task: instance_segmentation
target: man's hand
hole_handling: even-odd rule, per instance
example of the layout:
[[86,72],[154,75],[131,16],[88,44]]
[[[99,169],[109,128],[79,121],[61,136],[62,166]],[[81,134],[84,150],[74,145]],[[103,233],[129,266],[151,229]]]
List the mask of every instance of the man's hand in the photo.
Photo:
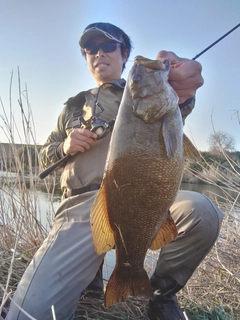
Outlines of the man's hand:
[[156,59],[163,61],[169,60],[171,64],[171,67],[169,75],[169,80],[168,80],[170,84],[176,92],[179,97],[179,104],[184,103],[188,99],[192,97],[196,94],[196,90],[203,85],[204,81],[201,74],[202,68],[201,64],[196,61],[178,57],[175,53],[168,51],[161,50],[157,55]]
[[83,152],[89,149],[94,145],[97,138],[97,134],[86,129],[79,128],[75,128],[68,136],[64,143],[63,148],[64,153],[73,155],[78,152]]

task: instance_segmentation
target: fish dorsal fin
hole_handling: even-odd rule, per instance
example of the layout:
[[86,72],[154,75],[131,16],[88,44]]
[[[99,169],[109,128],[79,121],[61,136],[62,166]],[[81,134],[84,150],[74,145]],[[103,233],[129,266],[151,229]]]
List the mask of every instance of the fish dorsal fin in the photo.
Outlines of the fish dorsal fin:
[[171,241],[176,238],[178,234],[175,223],[169,213],[166,220],[162,226],[161,226],[150,247],[151,250],[157,250],[163,247]]
[[184,152],[185,159],[186,158],[187,158],[195,160],[199,160],[200,158],[200,154],[199,152],[190,140],[184,133],[183,135]]
[[109,222],[107,205],[106,196],[106,189],[103,183],[97,194],[91,209],[90,222],[92,233],[93,242],[94,244],[96,253],[100,255],[104,253],[113,248],[115,243],[114,239],[114,235]]

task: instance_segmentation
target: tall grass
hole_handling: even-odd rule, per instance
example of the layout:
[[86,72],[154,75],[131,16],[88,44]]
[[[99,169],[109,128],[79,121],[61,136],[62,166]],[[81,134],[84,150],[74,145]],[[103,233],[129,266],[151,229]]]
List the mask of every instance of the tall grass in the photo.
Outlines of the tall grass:
[[[15,141],[16,136],[21,139],[18,135],[18,128],[13,115],[11,98],[8,115],[2,101],[3,123],[2,129],[10,145],[10,150],[1,149],[4,170],[0,176],[0,311],[7,311],[10,300],[29,262],[47,234],[47,230],[51,227],[51,221],[54,214],[53,197],[56,186],[55,177],[51,176],[45,179],[44,183],[38,180],[37,158],[38,148],[33,130],[34,124],[31,109],[25,89],[23,98],[19,74],[18,72],[19,94],[18,102],[22,116],[22,123],[24,134],[24,141],[20,141],[28,151],[20,154]],[[225,214],[222,228],[218,239],[214,247],[198,268],[186,286],[178,295],[179,302],[193,319],[219,319],[223,320],[240,319],[240,259],[239,255],[240,239],[239,227],[240,205],[239,198],[240,190],[239,177],[240,165],[223,152],[229,164],[228,169],[220,167],[217,163],[213,165],[199,163],[200,169],[193,169],[186,167],[189,172],[201,180],[219,187],[223,192],[223,197],[212,193],[211,198]],[[143,299],[130,298],[127,302],[115,305],[106,310],[102,309],[102,300],[98,300],[82,297],[75,319],[146,319],[146,307],[147,301]],[[149,274],[153,272],[158,256],[158,252],[149,251],[146,258],[146,268]],[[41,212],[38,192],[42,187],[47,192],[49,206],[47,212]],[[42,215],[47,216],[47,224],[43,226],[40,221]],[[35,158],[31,156],[34,145]],[[106,270],[111,270],[106,261]]]
[[[222,155],[226,160],[228,165],[223,167],[217,163],[208,164],[204,158],[199,163],[198,169],[191,169],[188,165],[185,169],[202,181],[218,187],[223,195],[212,193],[210,196],[225,215],[219,237],[213,249],[204,260],[188,283],[180,297],[182,301],[185,305],[189,305],[192,310],[203,310],[208,315],[208,319],[240,319],[240,257],[239,253],[240,245],[240,183],[240,164],[223,150]],[[199,317],[198,319],[206,319]]]
[[[26,86],[22,91],[19,71],[18,69],[18,106],[21,112],[21,123],[24,134],[22,142],[22,137],[19,133],[19,122],[15,121],[11,96],[12,75],[10,83],[10,97],[8,106],[6,109],[1,99],[2,114],[1,117],[2,122],[1,129],[9,146],[0,142],[0,152],[1,166],[2,170],[0,174],[0,299],[1,297],[0,310],[7,306],[9,301],[8,297],[14,292],[19,281],[28,263],[47,235],[47,230],[54,214],[52,202],[55,186],[55,181],[53,177],[49,177],[43,184],[37,177],[37,162],[38,148],[33,130],[34,126],[33,117],[28,99],[27,90]],[[39,203],[39,192],[40,188],[44,188],[48,192],[49,202],[47,212],[42,213]],[[39,221],[42,214],[46,215],[48,223],[44,225]],[[19,153],[19,145],[24,145],[24,152]],[[20,144],[14,143],[17,138]]]

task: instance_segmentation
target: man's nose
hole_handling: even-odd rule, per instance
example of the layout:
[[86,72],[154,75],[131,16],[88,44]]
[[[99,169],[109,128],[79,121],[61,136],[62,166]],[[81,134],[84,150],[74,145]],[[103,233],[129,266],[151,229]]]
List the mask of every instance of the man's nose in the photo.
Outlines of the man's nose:
[[96,54],[96,56],[100,56],[98,57],[103,56],[106,54],[104,52],[100,47],[98,51]]

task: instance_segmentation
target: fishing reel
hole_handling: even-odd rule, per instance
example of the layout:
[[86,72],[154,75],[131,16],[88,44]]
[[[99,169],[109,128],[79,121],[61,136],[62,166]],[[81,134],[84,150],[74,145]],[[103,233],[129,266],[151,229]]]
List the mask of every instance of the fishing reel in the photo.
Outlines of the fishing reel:
[[[98,114],[94,114],[89,120],[85,121],[83,117],[81,117],[74,121],[78,123],[78,124],[73,127],[77,128],[76,127],[80,128],[80,123],[84,124],[87,129],[91,131],[96,133],[98,137],[96,138],[99,140],[103,138],[111,131],[112,131],[115,121],[115,119],[112,119],[108,122],[105,121],[98,116]],[[46,169],[44,170],[38,175],[40,179],[44,179],[44,178],[61,164],[65,163],[72,157],[69,153],[52,165]]]
[[98,137],[96,138],[99,140],[103,138],[111,131],[112,131],[115,121],[115,119],[112,119],[108,122],[105,121],[99,117],[95,115],[90,118],[91,127],[90,131],[96,133]]
[[101,105],[100,102],[96,102],[96,108],[97,106],[100,110],[100,112],[94,114],[90,119],[86,121],[82,116],[79,118],[80,122],[81,123],[89,130],[96,133],[98,137],[96,138],[99,140],[103,138],[111,131],[112,131],[115,121],[115,119],[111,119],[111,120],[107,122],[98,116],[104,111],[104,109]]

